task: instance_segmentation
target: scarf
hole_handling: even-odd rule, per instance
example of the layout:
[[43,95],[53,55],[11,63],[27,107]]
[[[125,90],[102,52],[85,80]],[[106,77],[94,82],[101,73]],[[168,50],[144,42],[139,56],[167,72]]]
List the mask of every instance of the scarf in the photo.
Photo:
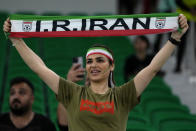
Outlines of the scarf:
[[25,15],[11,15],[10,20],[12,25],[10,34],[10,37],[18,37],[22,38],[35,37],[87,37],[110,36],[122,36],[135,35],[154,34],[174,31],[179,29],[178,20],[178,13],[160,13],[156,14],[148,14],[126,15],[120,15],[98,16],[47,16]]

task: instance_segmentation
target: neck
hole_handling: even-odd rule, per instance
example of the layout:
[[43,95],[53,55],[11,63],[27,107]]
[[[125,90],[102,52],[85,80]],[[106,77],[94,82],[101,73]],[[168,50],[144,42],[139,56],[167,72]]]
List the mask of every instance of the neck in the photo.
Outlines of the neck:
[[108,90],[109,89],[108,84],[108,80],[107,80],[100,82],[101,81],[97,82],[93,82],[91,81],[90,87],[94,93],[101,94],[105,94]]
[[34,116],[34,111],[33,113],[31,109],[30,111],[29,111],[23,115],[22,116],[18,116],[16,115],[11,112],[10,113],[10,118],[12,122],[15,126],[15,127],[19,128],[23,128],[24,127],[30,123]]
[[141,60],[144,60],[146,56],[146,52],[138,52],[140,53],[136,53],[137,57]]

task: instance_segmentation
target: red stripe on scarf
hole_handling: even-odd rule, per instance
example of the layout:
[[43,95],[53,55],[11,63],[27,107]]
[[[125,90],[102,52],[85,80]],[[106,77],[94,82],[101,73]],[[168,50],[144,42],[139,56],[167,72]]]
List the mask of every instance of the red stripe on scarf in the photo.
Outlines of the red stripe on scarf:
[[123,36],[136,35],[153,34],[168,32],[173,30],[175,29],[139,29],[135,30],[103,30],[85,31],[65,31],[47,32],[12,32],[10,33],[10,37],[28,38],[31,37],[91,37],[108,36]]

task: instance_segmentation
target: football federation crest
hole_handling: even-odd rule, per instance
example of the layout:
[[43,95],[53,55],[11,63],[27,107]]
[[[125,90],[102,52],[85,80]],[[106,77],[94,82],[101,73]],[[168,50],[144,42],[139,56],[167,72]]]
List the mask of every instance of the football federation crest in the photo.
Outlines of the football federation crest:
[[30,32],[32,28],[32,22],[26,22],[24,21],[22,25],[22,27],[23,31],[28,32]]
[[157,17],[155,22],[155,26],[157,29],[161,29],[164,28],[166,20],[166,18],[164,17]]

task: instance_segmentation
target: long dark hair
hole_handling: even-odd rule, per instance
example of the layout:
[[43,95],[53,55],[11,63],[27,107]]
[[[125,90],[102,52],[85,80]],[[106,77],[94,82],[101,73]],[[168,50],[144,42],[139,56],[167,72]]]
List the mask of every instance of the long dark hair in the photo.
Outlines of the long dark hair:
[[[113,53],[111,49],[104,45],[98,44],[96,44],[92,46],[89,48],[93,48],[98,47],[103,48],[109,52],[112,56],[113,57],[113,61],[108,58],[109,62],[110,65],[114,64],[114,57]],[[112,72],[111,70],[109,75],[108,82],[108,87],[112,88],[115,87],[115,83],[113,70]]]

